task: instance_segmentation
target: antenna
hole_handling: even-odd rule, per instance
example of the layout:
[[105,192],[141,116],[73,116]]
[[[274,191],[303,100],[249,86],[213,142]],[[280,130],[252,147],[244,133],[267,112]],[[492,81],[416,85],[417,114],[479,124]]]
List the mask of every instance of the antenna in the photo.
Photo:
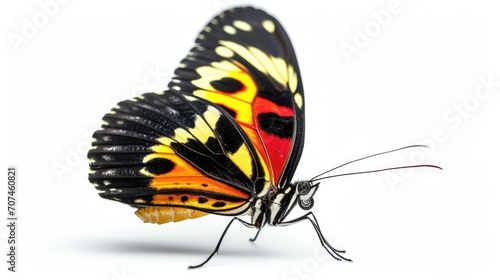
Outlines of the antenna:
[[324,172],[317,175],[310,179],[310,182],[318,181],[324,179],[338,177],[342,176],[362,174],[379,172],[400,169],[413,168],[428,167],[432,168],[443,169],[441,167],[433,165],[414,165],[394,167],[375,170],[348,173],[332,175],[321,177],[322,176],[333,171],[349,164],[380,155],[391,153],[402,150],[412,148],[429,148],[425,145],[411,145],[396,149],[378,153],[367,156],[350,161],[328,170]]

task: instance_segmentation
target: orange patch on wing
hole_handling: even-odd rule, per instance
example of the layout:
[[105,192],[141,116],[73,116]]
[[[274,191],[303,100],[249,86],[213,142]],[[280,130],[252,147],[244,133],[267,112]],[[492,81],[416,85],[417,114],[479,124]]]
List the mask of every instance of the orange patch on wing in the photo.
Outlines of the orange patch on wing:
[[223,194],[229,196],[231,196],[246,200],[249,199],[249,194],[230,186],[200,174],[199,176],[170,177],[163,175],[163,176],[154,178],[150,186],[150,187],[160,191],[163,190],[177,190],[196,191],[200,191]]
[[159,175],[151,175],[153,179],[149,186],[150,187],[157,190],[178,190],[203,191],[207,192],[218,193],[243,199],[249,199],[249,194],[243,191],[219,181],[210,178],[204,175],[189,163],[175,154],[176,153],[156,153],[149,155],[153,158],[164,158],[174,163],[174,167],[166,173]]
[[186,208],[193,208],[198,210],[215,211],[221,211],[230,210],[239,207],[243,205],[247,202],[246,200],[234,201],[229,201],[221,199],[217,199],[208,197],[201,195],[184,193],[177,193],[173,194],[156,194],[152,196],[152,200],[151,202],[155,205],[162,205]]

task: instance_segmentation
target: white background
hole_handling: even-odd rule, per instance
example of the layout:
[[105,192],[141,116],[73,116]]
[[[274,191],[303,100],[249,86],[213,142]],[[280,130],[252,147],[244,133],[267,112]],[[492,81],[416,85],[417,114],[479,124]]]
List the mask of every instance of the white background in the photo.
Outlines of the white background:
[[[186,55],[198,33],[209,20],[224,8],[249,2],[232,0],[184,1],[38,1],[3,1],[0,8],[1,34],[1,169],[13,164],[18,167],[18,273],[7,272],[7,227],[0,225],[0,271],[10,279],[224,279],[228,278],[249,279],[437,279],[443,280],[498,279],[500,220],[498,176],[499,137],[500,97],[500,21],[495,1],[376,0],[372,1],[257,1],[251,2],[277,17],[287,30],[296,49],[304,84],[306,100],[306,139],[304,152],[295,179],[308,179],[326,169],[358,157],[411,144],[426,143],[432,145],[424,157],[421,150],[408,151],[348,168],[344,172],[423,162],[441,165],[445,170],[421,169],[411,172],[348,176],[324,181],[316,195],[314,211],[326,236],[337,248],[346,250],[353,263],[338,262],[326,257],[311,226],[306,223],[287,228],[265,228],[255,245],[248,242],[254,231],[235,224],[225,239],[218,256],[202,269],[187,271],[186,266],[200,263],[211,252],[229,218],[213,216],[162,226],[143,224],[128,206],[101,199],[87,180],[86,154],[92,132],[99,127],[101,117],[117,102],[144,92],[164,89],[180,60]],[[6,187],[1,192],[0,216],[6,217]],[[348,56],[342,49],[349,46],[357,51]],[[493,86],[485,87],[482,80],[493,80]]]

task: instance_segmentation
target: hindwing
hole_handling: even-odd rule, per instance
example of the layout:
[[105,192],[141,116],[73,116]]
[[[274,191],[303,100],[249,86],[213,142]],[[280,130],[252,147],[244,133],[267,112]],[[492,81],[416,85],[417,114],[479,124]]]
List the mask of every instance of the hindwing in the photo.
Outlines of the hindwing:
[[169,91],[161,93],[148,93],[134,99],[120,102],[112,111],[103,118],[102,128],[94,133],[93,147],[88,153],[91,170],[89,179],[101,193],[101,196],[139,207],[148,206],[168,206],[183,207],[212,212],[219,212],[237,209],[243,210],[254,190],[254,183],[263,171],[253,160],[253,149],[231,118],[226,113],[204,100],[191,96]]

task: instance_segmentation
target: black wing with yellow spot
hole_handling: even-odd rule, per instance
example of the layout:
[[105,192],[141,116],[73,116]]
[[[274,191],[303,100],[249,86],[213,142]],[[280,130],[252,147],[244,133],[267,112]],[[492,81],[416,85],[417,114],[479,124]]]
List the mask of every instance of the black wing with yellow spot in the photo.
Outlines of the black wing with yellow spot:
[[264,179],[271,182],[270,187],[280,188],[291,181],[302,152],[304,140],[304,102],[302,84],[298,64],[293,47],[285,31],[278,21],[263,11],[249,7],[227,10],[211,21],[203,30],[198,37],[193,48],[176,71],[176,76],[169,85],[170,88],[189,93],[217,104],[229,113],[239,124],[251,141],[257,152],[259,160],[265,171]]

